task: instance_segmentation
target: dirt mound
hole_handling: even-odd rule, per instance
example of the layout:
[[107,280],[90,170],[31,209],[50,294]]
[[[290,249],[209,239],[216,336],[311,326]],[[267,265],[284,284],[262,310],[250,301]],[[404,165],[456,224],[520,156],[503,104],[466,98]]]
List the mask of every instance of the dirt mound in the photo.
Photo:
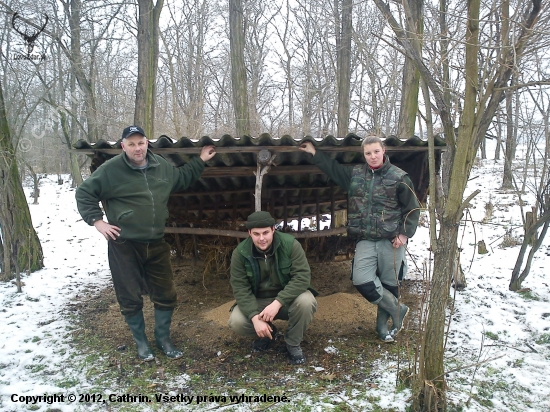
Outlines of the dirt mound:
[[[317,297],[318,304],[318,308],[313,321],[310,327],[312,331],[319,329],[325,329],[329,324],[331,329],[336,328],[340,330],[345,329],[355,329],[359,326],[365,325],[370,326],[374,323],[376,316],[376,307],[368,303],[365,299],[358,295],[354,295],[347,293],[337,293],[327,296]],[[203,318],[220,326],[227,326],[230,308],[234,305],[235,301],[233,300],[222,305],[207,311],[202,314]]]
[[[200,276],[202,269],[191,265],[174,262],[175,281],[178,292],[178,307],[174,313],[172,324],[172,338],[180,345],[189,347],[196,344],[198,348],[211,347],[220,350],[221,346],[234,341],[246,341],[234,334],[227,325],[231,307],[234,303],[233,296],[227,275],[219,276],[214,275]],[[331,339],[335,337],[349,338],[354,336],[375,338],[374,331],[376,312],[376,306],[368,303],[363,297],[358,294],[349,278],[351,261],[329,263],[311,263],[313,287],[321,294],[317,297],[318,309],[305,337],[310,342],[321,342],[323,338]],[[90,301],[81,304],[79,308],[97,333],[111,343],[114,348],[124,344],[128,346],[133,345],[131,335],[120,312],[111,286]],[[147,334],[152,337],[154,324],[152,304],[144,296],[144,311]],[[284,321],[276,321],[279,330],[284,333],[288,323]]]

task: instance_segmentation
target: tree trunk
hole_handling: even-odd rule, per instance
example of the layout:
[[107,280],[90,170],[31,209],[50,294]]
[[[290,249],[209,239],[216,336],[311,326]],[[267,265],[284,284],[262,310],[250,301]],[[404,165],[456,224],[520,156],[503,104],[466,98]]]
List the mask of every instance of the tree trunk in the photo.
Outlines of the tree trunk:
[[[351,47],[352,25],[352,14],[353,0],[342,0],[341,3],[341,19],[337,19],[339,32],[337,36],[337,75],[338,97],[337,137],[345,137],[349,131],[350,107],[351,73]],[[337,6],[334,12],[339,13]],[[336,1],[336,6],[340,1]]]
[[[467,4],[467,25],[464,43],[465,50],[464,85],[464,107],[459,119],[458,136],[456,134],[448,103],[440,85],[408,39],[408,35],[394,17],[388,4],[381,0],[374,0],[396,35],[405,53],[414,60],[424,80],[428,85],[436,103],[447,142],[448,151],[453,150],[449,163],[448,193],[440,223],[439,237],[434,248],[434,269],[429,306],[429,311],[421,356],[421,362],[416,397],[417,408],[426,411],[431,410],[446,409],[445,394],[446,390],[443,359],[444,347],[444,329],[446,304],[449,291],[449,273],[455,257],[459,224],[465,207],[478,191],[463,200],[466,185],[477,150],[488,129],[501,101],[503,91],[522,56],[534,33],[533,28],[541,10],[541,0],[533,0],[532,7],[529,13],[524,15],[519,34],[513,48],[503,53],[496,68],[494,77],[490,79],[480,79],[478,68],[480,0],[470,0]],[[487,84],[481,96],[480,80]],[[446,5],[443,0],[440,5],[441,12],[446,11]],[[441,57],[446,63],[446,56]]]
[[[409,138],[415,134],[415,122],[418,109],[418,104],[420,73],[414,61],[410,58],[406,56],[403,71],[401,101],[398,126],[398,137],[405,138]],[[423,0],[410,0],[402,3],[409,6],[406,9],[406,25],[408,33],[411,33],[410,41],[420,55],[423,47],[420,39],[423,32]]]
[[159,51],[159,19],[163,5],[164,0],[157,0],[156,5],[150,0],[138,0],[139,11],[138,32],[137,36],[138,48],[138,74],[137,78],[134,120],[134,124],[141,126],[149,138],[154,138],[154,121],[156,101],[156,78],[158,65]]
[[500,160],[501,153],[502,147],[502,135],[501,118],[501,114],[499,110],[496,115],[497,117],[497,123],[496,130],[497,134],[496,138],[497,142],[495,150],[494,157],[495,163]]
[[243,9],[242,0],[229,0],[230,47],[231,65],[231,73],[234,111],[236,123],[236,132],[238,137],[246,135],[250,135],[250,123],[248,102],[247,75],[244,56],[245,39],[245,35],[243,23]]
[[81,48],[81,29],[80,25],[81,15],[81,0],[71,0],[69,4],[65,4],[66,13],[68,17],[71,36],[70,54],[68,56],[71,64],[71,68],[76,78],[83,95],[85,107],[85,113],[88,130],[88,138],[90,142],[95,142],[100,138],[98,112],[95,99],[95,94],[92,81],[87,78],[84,69]]
[[510,189],[514,188],[513,181],[512,167],[515,156],[516,143],[515,138],[513,109],[512,111],[513,101],[513,92],[510,90],[506,90],[506,137],[505,150],[504,165],[503,178],[501,188],[504,189]]
[[[514,291],[521,289],[522,283],[529,274],[531,263],[535,252],[539,249],[548,230],[550,223],[550,210],[538,219],[536,223],[527,230],[515,264],[509,286],[509,290]],[[521,268],[525,254],[529,245],[529,239],[533,238],[534,236],[536,238],[528,256],[528,260],[526,266],[520,275]],[[542,225],[543,227],[541,234],[537,237],[537,231]]]
[[2,233],[4,257],[3,255],[2,273],[4,280],[12,277],[15,268],[26,269],[30,271],[34,271],[43,268],[43,255],[41,245],[33,226],[28,206],[22,186],[17,166],[15,150],[11,140],[11,136],[6,114],[2,85],[0,83],[0,194],[0,228]]
[[424,335],[424,343],[421,349],[422,353],[421,358],[425,361],[420,366],[418,379],[421,384],[421,391],[416,401],[416,410],[431,411],[445,410],[446,406],[445,392],[446,388],[444,369],[444,335],[446,315],[446,307],[451,279],[449,275],[454,264],[455,254],[457,247],[458,225],[455,224],[456,217],[450,216],[441,220],[441,226],[437,243],[437,253],[434,253],[434,269],[430,293],[428,318]]
[[176,81],[176,76],[171,49],[172,46],[168,44],[164,35],[160,32],[160,36],[162,40],[166,51],[169,74],[170,84],[171,103],[172,117],[175,130],[175,138],[179,139],[183,136],[180,123],[179,116],[179,109],[177,100],[178,92]]

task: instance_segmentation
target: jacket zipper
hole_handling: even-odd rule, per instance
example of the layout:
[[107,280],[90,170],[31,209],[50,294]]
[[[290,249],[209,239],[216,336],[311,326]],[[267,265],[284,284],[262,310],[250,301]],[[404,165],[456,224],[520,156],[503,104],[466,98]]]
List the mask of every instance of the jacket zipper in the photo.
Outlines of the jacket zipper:
[[366,213],[367,219],[367,235],[371,230],[370,225],[371,227],[371,221],[369,217],[370,217],[372,208],[372,196],[374,177],[375,179],[374,171],[369,167],[367,168],[371,171],[372,177],[370,180],[369,185],[368,195],[367,202],[368,205],[367,210],[367,215]]
[[152,203],[152,213],[151,234],[151,238],[153,238],[154,234],[154,223],[156,219],[156,215],[154,199],[153,195],[151,191],[148,183],[147,174],[145,169],[142,170],[142,171],[146,184],[147,189],[150,195]]

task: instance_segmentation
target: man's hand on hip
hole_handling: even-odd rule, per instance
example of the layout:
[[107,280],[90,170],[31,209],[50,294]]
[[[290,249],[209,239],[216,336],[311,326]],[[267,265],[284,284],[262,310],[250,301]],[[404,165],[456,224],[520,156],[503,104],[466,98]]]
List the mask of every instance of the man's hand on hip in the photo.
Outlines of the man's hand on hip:
[[282,305],[278,300],[274,300],[271,304],[264,308],[264,310],[258,315],[259,319],[264,321],[267,322],[272,322],[282,306]]
[[109,224],[101,219],[94,222],[94,225],[97,230],[108,240],[110,239],[115,240],[120,236],[120,228],[116,226]]

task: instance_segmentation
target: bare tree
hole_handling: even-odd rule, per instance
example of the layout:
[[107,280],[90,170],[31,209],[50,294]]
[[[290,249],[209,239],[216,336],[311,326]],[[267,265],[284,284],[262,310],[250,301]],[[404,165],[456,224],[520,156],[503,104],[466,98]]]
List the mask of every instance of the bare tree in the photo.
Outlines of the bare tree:
[[208,57],[212,47],[207,45],[208,35],[211,31],[213,17],[210,2],[206,0],[196,2],[168,4],[167,8],[170,14],[169,26],[161,32],[163,47],[161,58],[168,72],[161,72],[159,81],[164,81],[166,94],[165,101],[167,108],[166,112],[171,116],[171,122],[178,138],[184,135],[195,139],[201,136],[207,126],[205,116],[206,91],[209,85],[209,66],[213,64]]
[[490,68],[485,66],[483,82],[480,78],[479,55],[482,51],[480,40],[480,14],[481,4],[478,0],[467,3],[466,31],[464,41],[464,105],[459,119],[458,134],[455,136],[455,128],[441,88],[422,58],[408,39],[407,33],[394,17],[389,5],[382,0],[374,1],[387,20],[407,56],[414,60],[433,96],[438,109],[447,144],[454,148],[454,154],[450,161],[450,184],[440,221],[440,229],[437,239],[432,239],[431,247],[434,252],[434,270],[430,296],[429,311],[421,358],[422,362],[417,395],[417,407],[422,410],[438,410],[446,408],[445,393],[445,376],[443,364],[445,312],[450,280],[448,275],[454,263],[457,244],[458,228],[464,209],[477,192],[463,199],[467,181],[477,150],[489,127],[517,63],[523,55],[526,47],[533,40],[534,34],[533,28],[541,9],[541,2],[537,0],[533,1],[530,12],[525,14],[517,31],[510,30],[510,36],[517,41],[509,48],[502,51],[501,55],[491,61]]
[[229,0],[229,18],[230,40],[231,72],[233,99],[233,104],[237,136],[250,135],[250,120],[247,81],[247,74],[244,55],[245,45],[245,32],[243,22],[244,9],[242,0]]
[[[531,90],[527,91],[531,96],[531,104],[536,107],[542,119],[542,126],[544,141],[544,150],[540,152],[540,145],[533,141],[533,146],[537,148],[533,152],[533,184],[529,185],[533,190],[536,200],[531,212],[526,214],[530,219],[524,218],[524,226],[525,234],[512,274],[509,286],[510,290],[515,291],[520,290],[523,282],[529,274],[534,256],[542,244],[550,226],[550,144],[550,105],[548,101],[548,95],[541,90],[535,96]],[[522,192],[520,188],[516,186],[516,191],[521,201]],[[523,263],[529,246],[531,247],[524,267]],[[536,121],[531,121],[531,127],[536,127]]]
[[134,124],[140,125],[144,130],[147,136],[154,136],[154,125],[156,98],[156,79],[158,66],[159,50],[159,22],[164,0],[157,0],[155,5],[154,0],[138,0],[139,11],[138,30],[137,38],[138,44],[138,72],[136,86],[136,94],[135,105]]
[[17,165],[15,148],[12,143],[3,95],[3,87],[0,81],[0,193],[0,226],[2,241],[3,256],[2,269],[2,277],[7,280],[15,273],[25,269],[31,271],[43,268],[43,254],[39,239],[33,227],[29,209],[23,190]]
[[353,0],[343,0],[341,1],[335,0],[334,8],[336,20],[336,38],[337,66],[338,104],[337,133],[337,137],[343,137],[347,135],[349,131],[350,107],[351,72],[351,62],[352,16]]
[[[409,138],[414,135],[415,129],[416,115],[418,111],[418,104],[420,73],[413,60],[406,56],[403,70],[403,74],[401,92],[401,102],[399,116],[397,135],[402,138]],[[405,26],[407,33],[410,33],[409,40],[419,55],[422,54],[423,14],[423,0],[407,0],[403,2],[406,21]]]

